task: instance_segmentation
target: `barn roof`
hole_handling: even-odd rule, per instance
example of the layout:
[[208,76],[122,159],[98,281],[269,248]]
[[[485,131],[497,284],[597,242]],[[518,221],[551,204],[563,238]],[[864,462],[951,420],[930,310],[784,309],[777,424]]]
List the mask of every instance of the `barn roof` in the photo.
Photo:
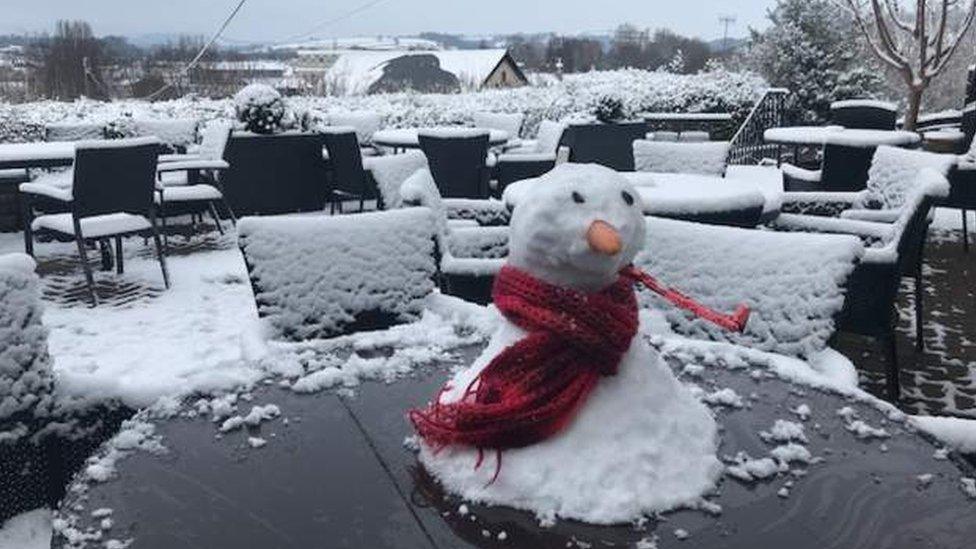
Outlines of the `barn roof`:
[[455,75],[465,90],[478,89],[507,55],[507,49],[483,49],[476,50],[406,51],[346,51],[341,53],[326,73],[326,79],[348,95],[365,94],[371,85],[383,75],[383,66],[392,59],[407,55],[432,55],[438,58],[442,69]]

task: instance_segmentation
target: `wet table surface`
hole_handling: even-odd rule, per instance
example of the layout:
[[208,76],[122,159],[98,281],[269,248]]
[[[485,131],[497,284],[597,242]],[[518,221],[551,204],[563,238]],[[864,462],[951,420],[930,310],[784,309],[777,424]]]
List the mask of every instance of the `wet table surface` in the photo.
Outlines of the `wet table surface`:
[[[724,476],[710,501],[721,506],[720,514],[688,509],[653,517],[642,523],[603,528],[564,520],[543,528],[533,515],[505,508],[467,504],[467,514],[429,478],[403,440],[411,434],[404,412],[431,399],[446,377],[446,364],[391,384],[365,383],[349,395],[329,391],[304,396],[273,384],[254,390],[251,405],[278,404],[283,415],[253,430],[232,432],[217,438],[217,427],[208,417],[170,419],[157,425],[169,454],[138,453],[118,463],[119,477],[67,497],[61,510],[75,509],[83,526],[96,523],[89,511],[105,506],[114,509],[113,539],[135,538],[131,548],[250,547],[640,547],[640,541],[656,540],[657,547],[735,548],[779,547],[802,548],[955,548],[967,546],[976,538],[976,502],[960,490],[960,477],[972,475],[969,465],[957,456],[935,459],[936,446],[874,408],[833,393],[793,385],[773,376],[757,364],[735,369],[712,365],[686,379],[708,392],[730,387],[745,400],[744,408],[712,407],[721,428],[720,457],[744,451],[754,458],[766,457],[773,446],[759,435],[780,418],[803,424],[810,452],[822,462],[806,465],[794,463],[791,470],[768,480],[747,483]],[[857,439],[837,411],[847,405],[856,411],[858,419],[892,434],[888,439]],[[810,417],[803,422],[791,411],[802,403],[810,407]],[[246,437],[259,436],[269,441],[263,448],[251,449]],[[467,349],[460,361],[470,361],[479,349]],[[680,363],[695,363],[703,357],[685,357]],[[677,539],[678,529],[688,532],[687,540]],[[786,498],[778,492],[791,485]],[[918,475],[933,475],[927,483]]]

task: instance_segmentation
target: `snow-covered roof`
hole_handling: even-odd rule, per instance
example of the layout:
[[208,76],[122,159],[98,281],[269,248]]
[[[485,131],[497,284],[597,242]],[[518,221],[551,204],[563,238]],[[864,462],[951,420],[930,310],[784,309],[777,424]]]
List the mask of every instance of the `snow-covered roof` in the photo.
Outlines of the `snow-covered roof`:
[[458,50],[422,52],[396,51],[351,51],[343,52],[327,72],[326,79],[347,95],[365,94],[370,86],[383,75],[383,66],[392,59],[409,55],[433,55],[437,57],[442,69],[455,75],[464,89],[477,89],[498,65],[507,53],[506,49],[485,49],[481,50]]

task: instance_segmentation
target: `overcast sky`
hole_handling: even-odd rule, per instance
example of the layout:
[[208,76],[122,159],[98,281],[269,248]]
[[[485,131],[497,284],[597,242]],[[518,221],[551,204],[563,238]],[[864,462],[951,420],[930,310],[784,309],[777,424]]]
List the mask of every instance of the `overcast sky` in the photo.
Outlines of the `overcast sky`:
[[[733,36],[745,36],[749,26],[763,26],[765,9],[775,0],[320,0],[249,0],[225,34],[232,39],[275,42],[291,40],[311,32],[314,37],[323,37],[392,34],[412,34],[424,31],[458,32],[471,34],[546,31],[569,33],[608,30],[623,22],[631,22],[643,27],[668,27],[680,33],[709,39],[722,37],[719,15],[736,15],[738,20],[729,33]],[[150,33],[211,34],[239,0],[0,0],[0,33],[50,31],[58,18],[88,20],[97,35],[118,34],[133,36]],[[331,26],[325,22],[340,17],[372,1],[380,2]]]

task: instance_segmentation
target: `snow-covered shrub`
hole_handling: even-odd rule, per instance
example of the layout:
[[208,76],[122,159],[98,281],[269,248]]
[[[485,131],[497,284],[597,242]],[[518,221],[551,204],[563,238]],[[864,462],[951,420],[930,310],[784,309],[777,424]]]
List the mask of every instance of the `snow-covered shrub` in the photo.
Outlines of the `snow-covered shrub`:
[[[589,115],[598,98],[607,95],[619,96],[627,113],[647,111],[676,112],[732,112],[740,122],[767,88],[765,80],[755,74],[717,69],[693,75],[680,75],[632,69],[566,75],[563,80],[544,85],[456,94],[427,94],[405,93],[334,97],[291,97],[287,104],[296,112],[305,114],[306,121],[329,120],[330,115],[358,111],[373,111],[382,117],[385,126],[396,128],[472,124],[475,112],[525,113],[522,137],[534,137],[541,120],[559,120],[576,115]],[[214,119],[235,119],[234,101],[228,99],[216,100],[189,96],[176,100],[155,102],[135,101],[115,101],[110,103],[87,100],[68,102],[44,101],[13,105],[0,103],[0,142],[42,141],[44,124],[66,120],[82,120],[104,124],[124,116],[136,118],[193,118],[205,123]]]
[[612,123],[622,120],[626,117],[624,110],[623,101],[618,97],[611,95],[605,95],[598,99],[593,109],[593,114],[598,121],[605,123]]
[[53,379],[47,345],[47,332],[41,322],[42,310],[33,260],[22,254],[0,255],[0,445],[11,443],[32,431],[32,422],[50,407]]
[[435,221],[433,212],[426,208],[403,209],[345,216],[300,215],[242,219],[238,224],[239,242],[247,262],[259,312],[275,336],[293,339],[328,337],[365,328],[373,328],[418,318],[423,308],[422,299],[433,290]]
[[834,317],[842,308],[845,294],[844,286],[864,250],[860,240],[853,236],[770,232],[699,224],[648,217],[646,246],[634,262],[659,280],[720,311],[732,312],[741,302],[752,307],[752,314],[744,334],[731,333],[664,303],[647,292],[641,292],[642,303],[664,310],[674,330],[685,335],[735,343],[788,355],[807,356],[824,348],[834,331]]
[[282,122],[286,113],[286,107],[284,101],[279,92],[270,86],[263,84],[250,84],[238,92],[234,97],[234,102],[238,121],[244,124],[245,130],[260,134],[271,134],[282,129]]

